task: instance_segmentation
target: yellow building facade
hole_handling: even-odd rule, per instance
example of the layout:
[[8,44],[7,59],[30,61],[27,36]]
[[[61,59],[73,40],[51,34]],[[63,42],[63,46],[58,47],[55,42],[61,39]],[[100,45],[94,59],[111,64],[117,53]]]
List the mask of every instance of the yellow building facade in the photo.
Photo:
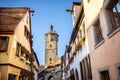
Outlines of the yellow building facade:
[[0,26],[0,75],[0,80],[31,80],[31,77],[33,74],[31,70],[31,63],[33,60],[33,58],[31,56],[32,52],[31,51],[32,45],[31,41],[32,43],[31,37],[32,39],[31,30],[30,13],[30,9],[28,8],[0,8]]

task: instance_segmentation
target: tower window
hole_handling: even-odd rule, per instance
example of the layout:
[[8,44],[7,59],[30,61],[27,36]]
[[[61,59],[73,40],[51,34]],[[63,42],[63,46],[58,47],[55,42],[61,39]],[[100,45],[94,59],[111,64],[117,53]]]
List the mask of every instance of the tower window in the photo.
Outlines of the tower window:
[[55,36],[53,34],[51,37],[51,41],[54,41],[55,40]]
[[52,47],[51,43],[50,46],[51,47]]
[[52,58],[50,58],[50,61],[52,61]]

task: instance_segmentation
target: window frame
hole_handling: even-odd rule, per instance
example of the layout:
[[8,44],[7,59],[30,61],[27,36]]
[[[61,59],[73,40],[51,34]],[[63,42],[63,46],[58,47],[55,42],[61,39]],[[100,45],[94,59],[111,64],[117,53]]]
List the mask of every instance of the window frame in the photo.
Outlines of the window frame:
[[27,28],[25,24],[24,29],[24,37],[25,35],[26,39],[29,39],[30,35],[30,33]]
[[[4,42],[4,44],[5,48],[1,50],[0,48],[0,52],[7,52],[8,48],[9,41],[9,37],[7,36],[0,36],[0,38],[7,38],[5,39],[7,40],[4,39],[5,44]],[[2,43],[1,46],[3,46]],[[2,39],[0,39],[0,40],[1,40]]]
[[[105,8],[107,12],[107,16],[108,18],[107,19],[110,24],[108,24],[108,34],[107,35],[109,38],[119,31],[120,31],[120,14],[119,11],[115,13],[117,14],[119,18],[116,19],[118,19],[118,23],[119,25],[115,24],[117,23],[115,19],[116,18],[114,14],[112,13],[114,13],[113,10],[117,4],[119,4],[119,0],[112,0],[111,2],[110,0]],[[114,3],[114,4],[113,5],[113,3]],[[115,9],[115,11],[116,11],[116,10]],[[120,6],[119,6],[119,7],[120,7]]]
[[90,60],[90,56],[88,55],[85,57],[84,58],[80,63],[79,66],[80,64],[80,71],[82,75],[81,74],[81,79],[84,80],[88,79],[92,79],[92,74]]
[[110,74],[109,67],[106,67],[98,69],[99,75],[100,80],[102,80],[101,76],[101,72],[108,71],[109,79],[110,80],[111,80]]
[[21,50],[21,46],[20,43],[17,42],[16,45],[16,54],[15,54],[18,58],[20,56],[21,52],[20,48]]
[[118,71],[118,76],[119,80],[120,80],[120,66],[117,67]]
[[[93,31],[94,35],[93,33],[94,37],[94,47],[95,49],[103,43],[104,41],[102,30],[102,29],[99,16],[98,16],[93,24]],[[96,31],[97,29],[97,33]],[[101,39],[100,37],[101,35]]]
[[75,74],[76,80],[79,80],[79,74],[77,68],[75,70]]
[[120,72],[119,71],[120,67],[120,63],[116,63],[118,64],[115,64],[116,73],[117,77],[117,80],[120,80]]

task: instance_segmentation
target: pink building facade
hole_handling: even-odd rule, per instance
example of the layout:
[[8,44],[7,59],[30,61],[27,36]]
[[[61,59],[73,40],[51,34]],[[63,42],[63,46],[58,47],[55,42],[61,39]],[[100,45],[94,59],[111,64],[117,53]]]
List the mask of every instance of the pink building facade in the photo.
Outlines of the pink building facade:
[[88,39],[89,51],[91,60],[92,76],[92,80],[120,80],[120,43],[120,23],[120,1],[118,0],[84,0],[83,3],[84,3],[85,17],[85,24],[87,28],[86,29],[88,37]]

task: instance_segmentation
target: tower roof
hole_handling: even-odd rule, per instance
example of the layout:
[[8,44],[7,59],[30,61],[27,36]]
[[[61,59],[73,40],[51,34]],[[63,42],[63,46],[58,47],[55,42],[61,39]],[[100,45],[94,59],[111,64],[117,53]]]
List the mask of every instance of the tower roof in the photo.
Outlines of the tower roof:
[[51,23],[50,27],[50,31],[44,35],[53,34],[59,36],[53,29],[53,25]]

